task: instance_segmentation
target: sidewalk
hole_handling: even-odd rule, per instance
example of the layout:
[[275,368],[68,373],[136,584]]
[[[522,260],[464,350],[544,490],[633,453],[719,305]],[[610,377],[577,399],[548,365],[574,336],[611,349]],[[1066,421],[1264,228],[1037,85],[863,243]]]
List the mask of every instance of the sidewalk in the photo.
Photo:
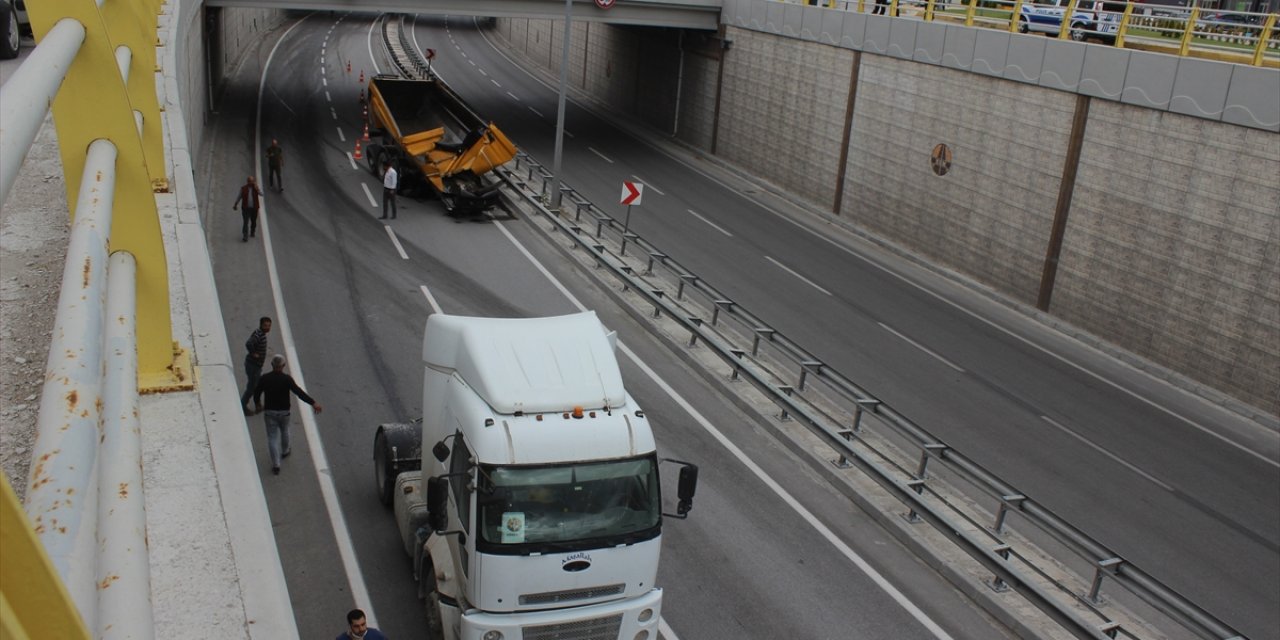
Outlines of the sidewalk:
[[[157,195],[168,266],[174,340],[191,355],[196,390],[141,396],[140,401],[152,603],[156,638],[294,638],[298,636],[239,396],[198,208],[194,180],[176,90],[174,46],[162,48],[164,77],[158,79],[172,192]],[[67,248],[68,208],[53,124],[47,120],[8,199],[0,210],[0,463],[19,497],[25,494],[41,388]],[[170,3],[160,17],[159,40],[169,41],[180,3]],[[0,80],[7,78],[20,60],[0,66]]]

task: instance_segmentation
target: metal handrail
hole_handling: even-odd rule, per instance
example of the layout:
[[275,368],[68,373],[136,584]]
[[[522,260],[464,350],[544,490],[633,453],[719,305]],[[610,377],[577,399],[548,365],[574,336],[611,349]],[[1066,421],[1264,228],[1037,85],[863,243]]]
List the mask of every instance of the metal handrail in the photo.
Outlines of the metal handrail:
[[[700,342],[729,364],[734,378],[747,380],[782,410],[781,416],[798,420],[842,457],[839,462],[855,464],[910,509],[909,516],[926,520],[994,574],[993,587],[1012,585],[1034,605],[1074,635],[1084,638],[1138,637],[1133,630],[1103,613],[1097,605],[1103,581],[1107,577],[1201,637],[1220,639],[1244,637],[1230,627],[971,460],[724,295],[571,188],[562,186],[563,195],[577,210],[554,212],[545,207],[550,172],[522,151],[514,169],[500,169],[498,175],[600,265],[653,305],[655,317],[665,314],[689,333],[690,346]],[[1032,555],[1011,547],[1006,526],[1007,515],[1012,512],[1096,568],[1086,595],[1078,594],[1037,566]],[[929,481],[928,466],[932,461],[999,502],[994,522],[985,526],[976,517],[963,512]],[[913,468],[872,447],[861,427],[865,416],[873,416],[919,450],[918,464]],[[787,374],[774,373],[759,349],[764,343],[791,365]],[[1014,565],[1015,561],[1068,596],[1065,602],[1052,596]],[[711,315],[691,311],[681,304],[696,293]],[[737,334],[751,340],[751,348],[734,346],[726,321],[733,320]],[[816,380],[835,396],[832,410],[832,400],[812,397]],[[1097,624],[1081,618],[1076,608],[1083,608],[1102,619]],[[631,258],[626,255],[628,243],[634,247]],[[847,413],[847,419],[832,416],[837,412]]]
[[[1133,43],[1185,57],[1226,57],[1232,61],[1254,66],[1277,65],[1280,52],[1280,14],[1218,10],[1207,12],[1198,7],[1163,6],[1126,0],[1107,0],[1085,10],[1075,0],[1068,0],[1065,7],[1049,4],[1049,9],[1061,9],[1064,16],[1087,14],[1093,16],[1094,21],[1117,25],[1116,33],[1102,34],[1114,40],[1117,48],[1132,47]],[[933,22],[953,22],[1008,31],[1021,31],[1030,25],[1025,16],[1039,5],[1031,0],[886,0],[882,3],[870,0],[775,0],[782,3],[816,5],[830,9],[858,13],[878,13],[886,10],[889,16]],[[1061,19],[1054,38],[1067,39],[1072,31],[1069,16],[1064,29]]]
[[[137,277],[133,256],[125,252],[109,253],[116,183],[117,147],[104,137],[89,144],[73,220],[42,391],[25,509],[39,540],[87,628],[100,638],[152,638],[153,634],[138,407],[138,355],[136,325]],[[50,29],[0,92],[0,117],[6,129],[0,139],[0,202],[5,199],[72,63],[84,45],[87,29],[74,18],[63,18]],[[114,52],[125,82],[131,55],[126,48]]]

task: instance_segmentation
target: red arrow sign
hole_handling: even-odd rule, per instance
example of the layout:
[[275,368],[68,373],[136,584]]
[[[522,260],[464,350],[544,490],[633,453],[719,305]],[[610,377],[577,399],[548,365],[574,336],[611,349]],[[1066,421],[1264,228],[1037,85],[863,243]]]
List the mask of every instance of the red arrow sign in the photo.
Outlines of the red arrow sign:
[[644,185],[641,183],[626,182],[624,181],[621,194],[620,204],[627,205],[639,205],[641,202]]
[[425,51],[427,51],[426,58],[429,60],[433,59],[435,56],[436,51],[432,48],[429,48]]

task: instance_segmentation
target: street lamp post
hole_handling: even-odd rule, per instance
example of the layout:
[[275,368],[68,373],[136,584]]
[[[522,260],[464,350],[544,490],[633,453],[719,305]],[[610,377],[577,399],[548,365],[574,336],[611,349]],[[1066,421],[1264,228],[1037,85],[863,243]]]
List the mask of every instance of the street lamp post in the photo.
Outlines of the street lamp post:
[[560,74],[555,144],[551,190],[550,208],[558,212],[561,205],[562,196],[560,187],[566,103],[568,66],[569,62],[572,6],[572,0],[565,0],[565,10],[564,33]]

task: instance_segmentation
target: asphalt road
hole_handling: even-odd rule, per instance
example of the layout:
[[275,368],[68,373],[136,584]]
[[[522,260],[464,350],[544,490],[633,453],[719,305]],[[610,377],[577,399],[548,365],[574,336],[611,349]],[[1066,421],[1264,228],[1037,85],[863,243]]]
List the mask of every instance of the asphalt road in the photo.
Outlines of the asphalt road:
[[[436,202],[401,199],[399,219],[384,225],[373,200],[380,184],[348,158],[360,121],[357,74],[371,72],[368,18],[315,14],[255,46],[217,103],[216,131],[202,165],[203,208],[223,313],[235,354],[262,314],[277,318],[269,346],[291,356],[290,371],[326,409],[312,424],[305,411],[294,411],[293,452],[279,477],[270,475],[260,417],[249,420],[301,637],[332,637],[341,630],[346,609],[359,605],[373,613],[378,626],[394,638],[421,638],[421,605],[392,515],[374,497],[371,461],[373,432],[379,422],[406,421],[420,414],[420,339],[432,301],[448,313],[494,316],[547,315],[594,308],[637,358],[622,358],[626,385],[657,427],[660,454],[695,461],[703,472],[692,518],[667,522],[659,583],[666,591],[663,615],[673,638],[1000,638],[1006,633],[818,478],[749,417],[739,413],[618,309],[535,231],[519,220],[460,224],[446,218]],[[247,244],[240,239],[240,215],[229,207],[245,175],[257,172],[261,150],[274,136],[286,150],[285,192],[267,192],[263,228]],[[262,70],[261,140],[254,135]]]
[[[710,163],[673,152],[655,132],[635,137],[581,109],[570,106],[563,164],[569,184],[608,210],[617,199],[621,181],[638,179],[649,185],[643,205],[631,216],[631,228],[707,281],[955,447],[1252,638],[1280,638],[1280,439],[1273,427],[1257,425],[1160,382],[968,290],[807,217],[750,182],[716,170]],[[556,93],[499,52],[469,19],[422,19],[415,34],[420,47],[437,49],[436,68],[480,113],[495,121],[528,152],[551,166]]]

